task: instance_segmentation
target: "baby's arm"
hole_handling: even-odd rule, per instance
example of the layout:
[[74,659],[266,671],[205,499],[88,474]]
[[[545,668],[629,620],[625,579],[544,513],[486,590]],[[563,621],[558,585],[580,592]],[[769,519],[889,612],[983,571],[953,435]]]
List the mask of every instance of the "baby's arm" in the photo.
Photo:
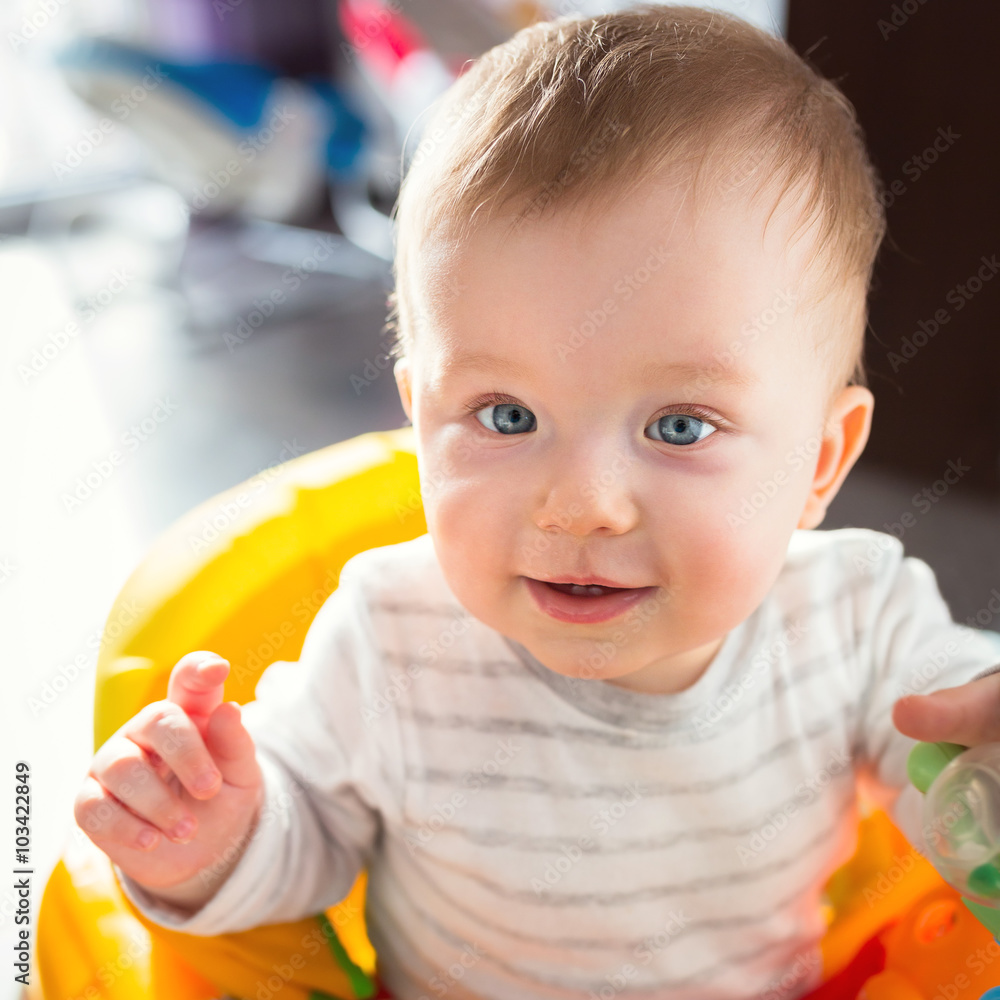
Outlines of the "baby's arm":
[[[256,825],[218,845],[208,869],[194,877],[209,877],[215,893],[197,910],[197,888],[188,884],[172,884],[178,899],[158,898],[123,869],[118,870],[121,887],[134,905],[151,920],[187,933],[212,935],[310,916],[344,899],[368,859],[380,823],[380,806],[387,794],[379,780],[394,769],[379,758],[379,740],[393,721],[381,717],[369,725],[363,720],[363,703],[380,695],[385,683],[372,678],[379,665],[363,592],[351,580],[347,565],[342,572],[340,586],[319,611],[309,630],[299,660],[272,662],[258,681],[255,701],[242,706],[242,725],[255,746],[262,790]],[[195,894],[194,902],[185,901],[188,890]]]
[[[1000,665],[1000,636],[956,623],[940,593],[933,571],[923,560],[904,556],[901,544],[892,538],[892,544],[867,571],[871,574],[870,589],[866,589],[862,620],[860,653],[865,681],[859,696],[858,761],[886,796],[882,804],[892,807],[898,823],[918,848],[920,796],[910,785],[905,764],[916,739],[929,739],[934,729],[917,730],[914,718],[929,714],[941,703],[945,708],[970,693],[982,695],[989,689],[1000,695],[1000,677],[972,681]],[[995,718],[1000,718],[1000,699],[995,699],[990,710]]]

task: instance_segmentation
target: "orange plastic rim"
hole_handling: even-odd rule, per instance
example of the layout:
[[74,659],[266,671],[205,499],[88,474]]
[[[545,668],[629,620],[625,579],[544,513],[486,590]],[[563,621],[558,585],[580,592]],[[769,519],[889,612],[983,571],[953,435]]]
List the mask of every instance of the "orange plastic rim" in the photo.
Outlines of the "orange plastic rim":
[[926,907],[917,917],[914,927],[914,935],[921,944],[928,944],[932,943],[951,931],[958,921],[957,904],[951,900],[939,900]]

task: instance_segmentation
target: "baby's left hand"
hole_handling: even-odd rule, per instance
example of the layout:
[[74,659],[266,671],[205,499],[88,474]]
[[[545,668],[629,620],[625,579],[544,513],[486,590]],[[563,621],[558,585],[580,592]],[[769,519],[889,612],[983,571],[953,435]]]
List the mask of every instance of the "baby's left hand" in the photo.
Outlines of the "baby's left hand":
[[927,695],[908,695],[898,700],[893,707],[892,720],[897,729],[905,735],[924,742],[949,742],[971,747],[983,743],[1000,742],[1000,672],[954,687],[937,691]]

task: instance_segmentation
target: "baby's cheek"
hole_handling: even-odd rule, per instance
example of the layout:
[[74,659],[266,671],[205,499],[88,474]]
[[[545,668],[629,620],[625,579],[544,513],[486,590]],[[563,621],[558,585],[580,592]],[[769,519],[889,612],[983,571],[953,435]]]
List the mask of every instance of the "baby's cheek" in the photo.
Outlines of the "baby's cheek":
[[791,531],[795,525],[789,514],[788,498],[767,497],[755,507],[750,500],[745,507],[742,501],[747,494],[725,494],[698,518],[692,517],[676,539],[682,550],[681,563],[686,569],[684,574],[691,591],[733,609],[756,605],[770,586],[783,564]]
[[519,536],[516,527],[517,510],[504,501],[500,491],[478,477],[457,474],[457,468],[440,465],[433,470],[428,469],[424,508],[425,517],[442,565],[450,570],[456,578],[464,578],[467,585],[484,580],[504,570],[512,560],[512,551]]
[[813,467],[807,464],[808,455],[804,457],[793,450],[784,451],[780,448],[769,451],[767,457],[755,463],[755,468],[745,470],[740,476],[729,483],[719,523],[725,526],[734,540],[750,534],[777,543],[797,525],[812,481]]

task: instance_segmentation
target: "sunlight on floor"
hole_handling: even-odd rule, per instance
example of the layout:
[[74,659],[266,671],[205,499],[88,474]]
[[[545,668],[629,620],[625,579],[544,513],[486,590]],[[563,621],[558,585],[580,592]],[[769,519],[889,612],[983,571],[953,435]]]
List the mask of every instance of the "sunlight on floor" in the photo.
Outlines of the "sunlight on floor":
[[[110,605],[146,543],[136,529],[124,482],[125,462],[113,466],[108,456],[124,449],[109,421],[81,337],[67,333],[81,323],[63,268],[50,252],[24,241],[9,238],[0,248],[0,299],[5,311],[0,409],[6,489],[0,491],[0,616],[3,622],[5,668],[0,675],[0,728],[9,747],[4,759],[24,760],[30,764],[33,793],[31,863],[35,870],[33,899],[36,911],[47,876],[59,856],[72,822],[71,803],[87,769],[93,748],[91,727],[94,671],[102,630]],[[0,891],[0,944],[9,954],[13,944],[12,887]],[[92,322],[110,325],[119,321],[112,307]]]

